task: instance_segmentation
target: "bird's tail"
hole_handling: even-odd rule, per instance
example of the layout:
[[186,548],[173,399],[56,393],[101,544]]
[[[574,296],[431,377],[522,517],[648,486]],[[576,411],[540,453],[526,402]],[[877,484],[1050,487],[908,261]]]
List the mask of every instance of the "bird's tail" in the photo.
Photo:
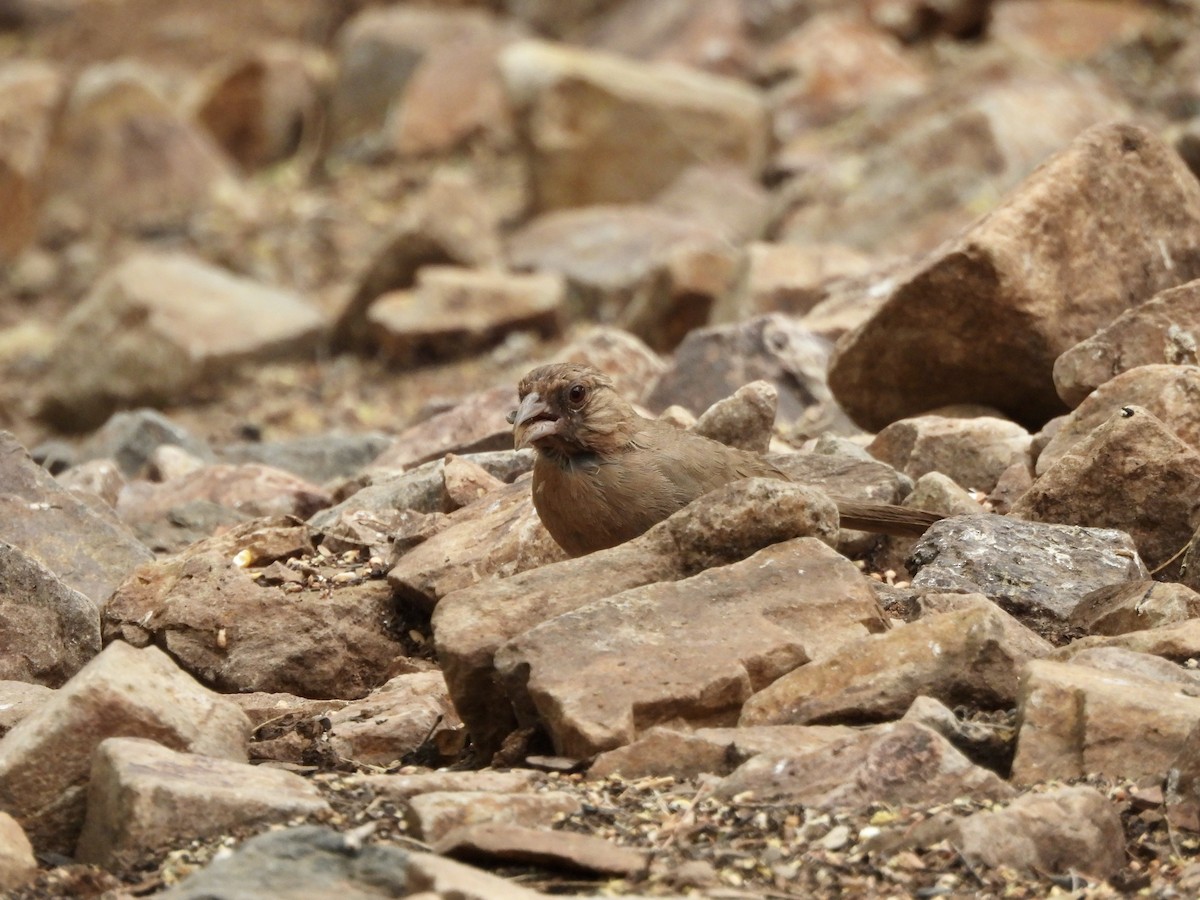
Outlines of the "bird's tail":
[[892,505],[864,503],[837,499],[841,528],[906,537],[916,537],[922,535],[930,526],[944,518],[942,514]]

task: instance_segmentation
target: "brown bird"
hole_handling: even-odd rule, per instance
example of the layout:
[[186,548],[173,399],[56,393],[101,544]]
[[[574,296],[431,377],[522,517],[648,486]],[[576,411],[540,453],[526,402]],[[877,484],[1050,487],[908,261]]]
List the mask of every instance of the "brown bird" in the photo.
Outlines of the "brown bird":
[[[639,414],[614,388],[611,378],[592,368],[577,364],[552,364],[533,369],[519,382],[519,406],[508,415],[517,448],[532,446],[537,452],[532,481],[533,502],[540,519],[556,542],[573,557],[618,545],[637,536],[697,498],[729,482],[750,477],[789,478],[759,454],[737,449]],[[895,506],[857,503],[836,498],[842,527],[907,536],[919,535],[942,516]]]

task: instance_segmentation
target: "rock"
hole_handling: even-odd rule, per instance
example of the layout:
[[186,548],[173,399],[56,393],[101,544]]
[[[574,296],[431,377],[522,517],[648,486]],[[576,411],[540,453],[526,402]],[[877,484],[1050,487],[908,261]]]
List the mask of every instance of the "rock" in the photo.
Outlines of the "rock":
[[[682,581],[653,584],[611,596],[534,627],[496,651],[495,664],[522,724],[538,723],[549,733],[557,754],[579,758],[629,743],[653,724],[680,720],[700,724],[732,724],[746,698],[797,666],[832,655],[858,637],[885,627],[872,593],[853,565],[814,538],[800,538],[763,549],[744,561],[708,570]],[[598,682],[607,685],[602,694],[593,688]],[[727,624],[735,618],[740,626],[734,631]],[[650,647],[671,648],[656,653]]]
[[1142,407],[1185,442],[1200,452],[1200,425],[1193,414],[1193,399],[1200,390],[1200,368],[1192,365],[1147,365],[1132,369],[1108,380],[1087,397],[1053,432],[1036,459],[1036,474],[1042,475],[1060,460],[1069,450],[1127,407]]
[[697,433],[730,446],[759,453],[767,453],[772,435],[778,398],[778,393],[774,385],[765,381],[756,381],[739,388],[732,396],[716,402],[701,415],[693,430]]
[[1167,821],[1172,828],[1193,832],[1200,832],[1200,729],[1193,728],[1188,734],[1168,772],[1164,792]]
[[525,40],[505,49],[499,61],[508,98],[518,112],[519,130],[531,148],[530,168],[535,204],[540,209],[636,201],[657,192],[697,159],[732,163],[753,176],[760,171],[767,153],[768,121],[761,94],[744,83],[681,68],[645,64],[580,48]]
[[[842,244],[830,243],[801,245],[753,242],[743,247],[743,256],[737,279],[729,292],[717,302],[712,315],[715,324],[725,324],[777,312],[799,316],[809,312],[830,296],[830,283],[840,279],[867,275],[873,266],[869,257]],[[856,305],[862,305],[860,296]]]
[[481,271],[445,266],[423,266],[416,275],[416,284],[411,290],[390,292],[375,300],[367,314],[381,355],[387,362],[400,367],[411,367],[479,353],[502,341],[505,336],[517,332],[532,332],[544,339],[555,337],[560,329],[565,290],[563,279],[551,273],[519,274]]
[[655,197],[653,205],[680,218],[703,224],[722,236],[729,243],[739,246],[762,237],[767,227],[771,202],[770,195],[758,180],[736,166],[717,164],[696,164],[685,169]]
[[673,347],[688,327],[704,324],[716,296],[732,277],[732,265],[722,266],[728,255],[726,239],[713,226],[659,207],[632,205],[600,205],[546,212],[514,231],[508,239],[508,257],[516,269],[556,273],[565,278],[568,286],[568,308],[573,317],[617,323],[657,348]]
[[[943,403],[984,402],[1025,424],[1040,423],[1063,410],[1053,386],[1052,369],[1055,358],[1135,303],[1200,274],[1200,187],[1173,151],[1146,130],[1134,126],[1103,125],[1088,130],[1026,180],[1007,202],[914,270],[890,295],[869,321],[841,342],[830,363],[829,384],[839,402],[856,422],[872,430]],[[1030,219],[1051,223],[1044,229],[1030,231]],[[1063,298],[1089,297],[1086,304]],[[933,334],[942,346],[929,344]]]
[[[323,529],[343,513],[354,510],[369,510],[378,513],[409,510],[424,513],[444,512],[455,505],[447,492],[445,467],[448,457],[476,467],[502,482],[509,483],[531,471],[535,458],[533,450],[504,449],[477,453],[444,453],[439,457],[403,471],[402,464],[410,450],[401,450],[390,456],[381,455],[365,476],[370,482],[337,505],[314,515],[311,524]],[[431,428],[429,437],[420,441],[431,445],[437,442],[437,428]],[[491,399],[499,400],[499,391]],[[446,440],[454,441],[452,433]]]
[[151,451],[144,472],[145,477],[152,482],[163,483],[190,476],[207,465],[206,461],[182,448],[171,444],[161,444]]
[[148,408],[117,412],[110,416],[101,427],[86,438],[78,448],[78,461],[110,459],[116,462],[122,474],[130,478],[141,475],[149,463],[154,450],[165,445],[178,447],[200,460],[207,461],[213,459],[213,452],[206,443],[159,411]]
[[202,503],[232,513],[223,521],[236,521],[245,517],[291,516],[303,520],[332,503],[332,498],[320,487],[279,469],[252,463],[233,465],[213,463],[161,483],[137,481],[127,485],[118,502],[117,512],[148,544],[172,546],[170,532],[179,524],[194,524],[178,512]]
[[1071,616],[1071,621],[1092,634],[1117,635],[1181,623],[1190,619],[1200,617],[1200,594],[1185,585],[1147,580],[1120,583],[1097,589],[1084,597]]
[[931,472],[941,472],[965,488],[988,492],[994,488],[1001,474],[1011,466],[1027,458],[1031,437],[1023,427],[1007,420],[985,416],[966,418],[927,415],[897,421],[882,429],[867,448],[872,455],[915,479]]
[[742,708],[740,725],[774,725],[851,724],[900,718],[919,696],[933,697],[950,706],[967,705],[979,709],[1010,709],[1017,695],[1019,676],[1026,661],[1047,655],[1053,647],[999,609],[979,607],[924,617],[910,624],[856,641],[834,656],[802,666],[776,680],[750,698]]
[[573,794],[560,791],[546,791],[530,793],[500,794],[488,792],[459,791],[421,793],[408,800],[404,812],[410,835],[431,844],[439,842],[452,832],[465,827],[490,823],[514,824],[528,827],[549,826],[559,817],[579,812],[581,801]]
[[97,609],[101,608],[127,574],[139,565],[153,559],[153,555],[103,503],[88,503],[59,484],[45,471],[33,462],[10,433],[0,433],[0,540],[16,547],[62,581],[65,586],[87,597]]
[[685,0],[629,0],[597,13],[588,31],[588,45],[634,59],[668,62],[725,75],[748,75],[753,51],[748,27],[747,16],[738,0],[714,0],[699,7]]
[[[413,673],[394,677],[362,699],[350,703],[330,715],[329,746],[340,758],[358,766],[387,766],[412,755],[426,744],[434,748],[459,749],[451,742],[455,731],[461,724],[450,700],[442,674],[437,671]],[[435,752],[432,758],[442,759]],[[441,756],[454,757],[451,752]]]
[[38,869],[38,864],[31,845],[19,823],[8,813],[0,811],[0,891],[15,892],[34,879]]
[[1200,659],[1200,620],[1190,619],[1179,623],[1112,636],[1096,636],[1079,638],[1071,643],[1070,649],[1075,652],[1097,647],[1116,647],[1157,656],[1180,663],[1185,663],[1192,659]]
[[757,64],[758,74],[772,85],[769,96],[776,138],[786,142],[807,130],[829,125],[865,107],[922,95],[928,89],[929,77],[916,58],[906,55],[896,39],[864,20],[858,10],[849,13],[835,10],[817,14],[766,50]]
[[431,612],[444,595],[470,586],[486,578],[505,577],[563,559],[566,555],[545,530],[533,507],[528,480],[523,480],[491,493],[450,515],[444,528],[400,557],[388,573],[388,582],[401,600]]
[[1160,292],[1150,299],[1124,312],[1094,334],[1062,353],[1054,363],[1053,377],[1059,395],[1070,407],[1077,407],[1094,390],[1114,377],[1137,367],[1157,364],[1174,365],[1197,365],[1197,337],[1200,333],[1200,279]]
[[1159,657],[1114,646],[1077,647],[1078,642],[1073,642],[1050,656],[1050,660],[1065,662],[1161,682],[1170,685],[1180,685],[1194,690],[1200,688],[1200,673]]
[[507,413],[516,405],[516,391],[515,386],[494,388],[469,395],[452,408],[408,427],[395,438],[390,446],[373,461],[368,470],[404,470],[426,462],[444,457],[447,453],[464,454],[509,450],[513,448],[512,427],[506,420]]
[[904,722],[878,725],[807,752],[780,755],[764,754],[753,757],[715,786],[714,795],[722,799],[745,798],[757,803],[800,803],[815,809],[857,810],[878,803],[893,805],[931,805],[948,802],[961,795],[996,800],[1009,798],[1015,791],[994,773],[973,764],[937,732],[917,724]]
[[393,442],[391,437],[378,431],[359,434],[303,436],[276,441],[231,443],[221,447],[219,456],[222,461],[234,464],[256,463],[287,471],[317,485],[353,476],[379,456]]
[[0,644],[5,650],[0,656],[0,679],[31,682],[53,687],[61,686],[101,650],[99,610],[92,600],[67,585],[33,558],[11,545],[0,541]]
[[23,681],[0,681],[0,738],[20,721],[54,696],[54,691],[46,686]]
[[1027,460],[1012,465],[1001,474],[995,486],[988,495],[987,502],[995,513],[1005,516],[1033,484],[1032,460]]
[[844,424],[825,383],[825,369],[830,349],[828,342],[781,315],[772,315],[729,326],[719,326],[692,331],[676,350],[674,363],[659,379],[643,401],[654,413],[676,403],[698,413],[751,381],[764,380],[776,386],[780,424],[806,436]]
[[917,696],[900,721],[914,723],[936,731],[974,762],[992,770],[1004,770],[1010,762],[1015,733],[1015,727],[972,719],[962,719],[941,702],[931,697]]
[[662,358],[637,337],[619,329],[602,326],[585,327],[582,335],[563,348],[556,356],[557,361],[583,363],[603,371],[613,379],[615,389],[626,398],[640,398],[666,367]]
[[87,813],[75,854],[79,861],[117,870],[132,866],[149,856],[193,841],[217,837],[238,829],[285,822],[296,817],[330,815],[333,811],[314,785],[297,775],[278,769],[176,751],[142,738],[108,738],[96,748],[88,788]]
[[344,900],[377,900],[380,896],[413,897],[451,895],[466,900],[536,900],[543,895],[456,862],[425,853],[411,853],[389,844],[367,844],[325,826],[304,826],[261,834],[244,842],[234,853],[220,858],[162,893],[163,900],[199,900],[217,897],[270,896],[286,900],[317,896],[336,896]]
[[[156,87],[162,80],[141,63],[119,60],[86,67],[75,80],[68,94],[47,162],[47,214],[54,222],[80,221],[139,232],[183,230],[199,210],[205,209],[216,190],[231,183],[231,174],[219,149],[202,130],[190,123]],[[165,303],[175,291],[163,290]],[[272,315],[263,320],[277,321]]]
[[800,754],[855,734],[852,729],[840,726],[756,726],[700,728],[693,731],[660,726],[650,729],[632,743],[600,754],[588,770],[589,778],[604,778],[615,775],[628,779],[670,777],[682,780],[707,774],[728,775],[740,764],[760,753],[776,755]]
[[1107,879],[1124,867],[1126,859],[1125,834],[1114,804],[1093,787],[1081,785],[1053,789],[1046,792],[1018,797],[1002,809],[980,811],[954,823],[952,843],[972,865],[992,869],[1002,867],[1019,872],[1025,877],[1081,874],[1092,879]]
[[137,650],[119,641],[108,646],[49,700],[15,726],[0,741],[0,804],[18,820],[39,850],[71,854],[82,824],[93,750],[108,737],[149,737],[170,748],[244,762],[250,724],[239,708],[185,676],[164,653],[154,648]]
[[1030,661],[1018,700],[1019,736],[1012,771],[1012,780],[1019,784],[1097,774],[1116,778],[1165,777],[1200,714],[1200,699],[1190,696],[1180,685],[1046,660]]
[[933,525],[918,542],[909,561],[914,589],[982,593],[1019,619],[1065,620],[1091,590],[1119,582],[1149,577],[1129,536],[1116,530],[1036,523],[996,516],[966,516],[944,520]]
[[388,227],[360,273],[352,281],[349,292],[333,326],[332,343],[335,349],[373,353],[379,345],[367,313],[373,303],[388,292],[411,289],[416,282],[418,271],[429,265],[457,265],[469,268],[496,269],[501,267],[503,258],[496,213],[480,198],[484,188],[472,174],[453,172],[434,175],[422,190],[407,197],[394,222]]
[[1128,405],[1056,459],[1012,507],[1011,515],[1016,518],[1118,529],[1129,534],[1147,565],[1154,570],[1175,558],[1179,549],[1187,544],[1200,520],[1200,455],[1195,447],[1184,442],[1162,422],[1143,408]]
[[43,191],[44,163],[53,125],[54,112],[63,93],[64,77],[54,67],[41,61],[8,59],[0,69],[0,202],[5,213],[0,227],[0,260],[13,261],[31,242],[36,232],[41,195]]
[[324,327],[324,315],[293,294],[245,279],[181,254],[140,253],[129,258],[106,273],[89,295],[64,318],[41,400],[40,415],[64,429],[79,430],[102,423],[115,409],[142,404],[163,405],[204,381],[224,375],[234,366],[313,351]]
[[585,834],[530,828],[509,824],[482,823],[457,829],[442,837],[433,847],[434,852],[460,860],[489,863],[498,862],[616,877],[631,877],[645,870],[649,861],[644,851],[618,846],[603,838]]
[[385,679],[388,663],[405,652],[390,628],[395,615],[389,588],[379,580],[337,585],[315,577],[309,587],[263,582],[264,566],[312,551],[309,530],[286,520],[253,520],[220,536],[202,541],[176,556],[143,567],[116,592],[104,611],[103,626],[107,641],[119,637],[139,645],[155,642],[200,680],[226,691],[278,691],[314,698],[360,698]]
[[253,171],[287,159],[299,149],[302,140],[313,137],[321,102],[319,64],[308,56],[303,45],[277,42],[239,58],[221,60],[206,77],[196,107],[195,118],[215,141],[243,170]]
[[480,144],[490,148],[510,148],[515,140],[515,124],[501,81],[498,63],[499,55],[517,37],[517,29],[506,23],[506,27],[465,31],[453,39],[430,46],[413,69],[409,78],[391,104],[383,131],[384,142],[402,157],[442,155]]
[[337,148],[356,142],[369,141],[381,131],[389,113],[419,69],[420,63],[440,47],[451,46],[461,41],[477,41],[493,34],[495,29],[491,16],[482,9],[442,9],[435,7],[366,7],[342,27],[337,37],[337,73],[330,102],[330,146]]
[[1096,8],[1078,0],[1066,0],[1046,8],[1030,3],[1019,3],[1011,7],[1007,4],[991,4],[993,11],[989,32],[1000,46],[1062,63],[1080,62],[1135,40],[1148,23],[1147,9],[1118,6]]
[[810,534],[829,542],[834,541],[836,509],[827,497],[803,485],[758,478],[726,486],[697,501],[635,539],[603,551],[533,569],[501,580],[490,580],[443,596],[432,617],[435,644],[455,706],[485,758],[499,748],[501,740],[518,726],[506,689],[495,667],[495,655],[501,646],[536,626],[608,596],[644,585],[674,581],[696,574],[707,567],[725,565],[747,557],[767,545]]

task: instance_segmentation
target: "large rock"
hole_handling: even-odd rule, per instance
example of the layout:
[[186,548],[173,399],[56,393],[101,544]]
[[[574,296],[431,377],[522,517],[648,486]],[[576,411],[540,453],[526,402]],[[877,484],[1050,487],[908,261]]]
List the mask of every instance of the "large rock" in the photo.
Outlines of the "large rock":
[[389,662],[404,654],[402,643],[388,627],[394,615],[389,588],[380,579],[340,586],[319,580],[306,587],[302,575],[291,585],[262,578],[266,565],[311,551],[311,538],[306,527],[284,520],[255,520],[219,536],[200,542],[179,555],[143,567],[116,592],[104,611],[103,625],[108,638],[120,637],[138,645],[158,644],[200,680],[228,691],[278,691],[316,698],[360,698],[385,679]]
[[16,817],[39,849],[71,854],[82,825],[93,751],[107,737],[147,737],[174,749],[245,762],[251,723],[236,705],[201,686],[177,668],[167,655],[154,648],[138,650],[118,641],[110,645],[50,699],[0,739],[0,805]]
[[142,64],[121,60],[86,68],[76,79],[67,97],[48,160],[46,213],[53,220],[69,224],[80,222],[139,231],[173,230],[183,228],[199,210],[205,209],[218,186],[230,183],[231,173],[222,153],[203,130],[186,119],[177,107],[155,88],[160,79]]
[[1065,621],[1088,593],[1098,588],[1123,581],[1149,577],[1130,537],[1116,530],[1036,523],[996,516],[961,516],[935,523],[917,543],[910,559],[914,588],[982,593],[1020,619]]
[[1060,354],[1139,301],[1200,274],[1200,186],[1173,151],[1147,130],[1124,124],[1092,127],[1030,177],[1007,202],[917,268],[895,288],[872,318],[840,343],[830,364],[829,383],[842,406],[860,424],[875,431],[895,420],[945,404],[968,402],[989,404],[1022,423],[1038,424],[1064,410],[1051,379],[1054,361]]
[[66,430],[81,430],[101,424],[115,409],[143,404],[161,405],[178,398],[185,391],[207,379],[219,377],[238,364],[263,361],[313,350],[325,325],[322,313],[295,295],[245,279],[182,254],[139,253],[109,270],[88,296],[64,318],[41,400],[41,415]]
[[836,534],[836,509],[827,497],[806,486],[768,479],[756,479],[728,485],[700,499],[635,539],[609,549],[540,567],[500,580],[491,580],[447,594],[439,603],[431,620],[438,654],[454,704],[471,733],[474,744],[486,757],[498,749],[503,738],[517,727],[511,701],[495,667],[495,654],[505,643],[538,625],[610,595],[645,585],[679,580],[713,566],[736,562],[775,542],[811,535],[832,543]]
[[1130,535],[1144,561],[1153,570],[1171,560],[1188,542],[1200,521],[1200,455],[1195,447],[1183,441],[1161,421],[1143,408],[1127,406],[1081,441],[1074,444],[1037,478],[1009,512],[1015,518],[1117,529]]
[[1185,741],[1200,716],[1200,701],[1184,685],[1167,683],[1140,676],[1044,660],[1032,661],[1023,680],[1018,706],[1020,729],[1011,778],[1021,784],[1099,774],[1116,778],[1165,777],[1181,751]]
[[636,201],[656,193],[696,159],[730,162],[756,175],[765,161],[768,142],[768,120],[761,94],[744,83],[681,68],[645,64],[565,45],[526,41],[508,47],[499,59],[508,96],[518,111],[520,126],[530,147],[530,166],[536,205],[542,210],[599,203]]
[[1155,364],[1178,365],[1197,365],[1197,341],[1200,334],[1200,280],[1162,291],[1149,300],[1126,311],[1096,333],[1067,350],[1055,361],[1053,375],[1057,391],[1064,402],[1073,407],[1078,406],[1094,390],[1112,378],[1136,367]]
[[65,488],[33,461],[9,433],[0,431],[0,540],[18,548],[63,582],[69,588],[87,597],[99,610],[123,579],[137,566],[153,559],[153,555],[108,508],[99,502],[88,503]]
[[757,693],[743,706],[740,721],[742,725],[819,724],[847,724],[898,719],[919,696],[935,698],[950,706],[966,704],[983,709],[1010,709],[1017,695],[1019,676],[1026,661],[1049,654],[1051,645],[986,601],[976,607],[924,617],[913,623],[859,641],[834,656],[797,668]]
[[96,748],[88,788],[87,812],[75,855],[78,860],[114,870],[130,867],[152,854],[229,833],[236,829],[288,822],[291,818],[331,814],[332,810],[312,783],[293,773],[266,766],[251,766],[242,762],[176,751],[148,739],[119,737],[105,740]]
[[0,679],[31,682],[58,688],[101,650],[99,610],[95,602],[68,586],[34,559],[11,545],[0,541],[0,644],[4,649],[0,656]]
[[854,565],[814,538],[799,538],[764,549],[741,562],[709,570],[683,581],[655,584],[620,593],[543,623],[506,644],[495,654],[495,664],[522,721],[544,726],[559,753],[580,758],[630,742],[649,726],[677,719],[700,724],[732,724],[747,697],[797,666],[835,654],[858,637],[887,627],[871,591]]

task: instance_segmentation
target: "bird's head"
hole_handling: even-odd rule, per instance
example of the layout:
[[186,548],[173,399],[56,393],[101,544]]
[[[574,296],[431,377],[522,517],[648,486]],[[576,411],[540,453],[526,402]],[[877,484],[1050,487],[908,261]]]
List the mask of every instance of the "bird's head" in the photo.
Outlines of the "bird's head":
[[521,381],[518,388],[519,406],[507,416],[512,426],[516,448],[532,446],[541,453],[559,459],[565,459],[584,454],[609,454],[617,451],[629,443],[636,428],[637,415],[630,404],[615,391],[612,380],[600,371],[581,364],[551,364],[531,370]]

